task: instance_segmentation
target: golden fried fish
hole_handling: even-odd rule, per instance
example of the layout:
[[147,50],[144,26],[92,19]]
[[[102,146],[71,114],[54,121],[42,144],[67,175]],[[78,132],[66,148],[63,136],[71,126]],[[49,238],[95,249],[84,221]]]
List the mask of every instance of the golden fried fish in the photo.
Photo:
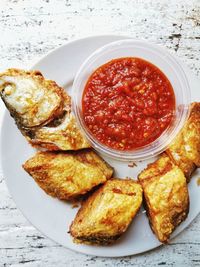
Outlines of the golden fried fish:
[[166,152],[169,156],[174,162],[176,164],[181,168],[184,173],[189,183],[192,172],[197,168],[195,167],[200,167],[200,103],[192,103],[190,107],[190,115],[183,128],[170,145]]
[[[0,74],[0,92],[1,96],[7,107],[19,126],[27,128],[35,127],[37,126],[46,124],[54,118],[62,114],[63,107],[64,103],[63,96],[63,89],[54,82],[49,80],[44,79],[40,72],[34,71],[26,71],[14,69],[9,69],[4,73]],[[70,98],[68,98],[68,104],[70,104]]]
[[90,147],[90,145],[78,128],[74,117],[71,113],[71,99],[64,90],[64,89],[60,87],[53,81],[45,79],[39,71],[26,71],[14,69],[9,69],[0,75],[0,94],[11,115],[15,120],[18,127],[29,142],[35,146],[43,147],[49,150],[76,150]]
[[185,220],[189,211],[189,198],[186,179],[181,169],[173,163],[167,155],[163,154],[158,160],[153,163],[148,165],[146,169],[141,172],[138,177],[143,189],[144,193],[144,199],[148,217],[149,217],[150,225],[153,231],[161,242],[167,243],[169,239],[171,234],[178,225],[184,220]]
[[48,125],[41,127],[41,128],[34,131],[29,131],[27,134],[30,143],[34,146],[39,147],[43,147],[49,150],[77,150],[90,147],[89,143],[88,142],[84,137],[78,128],[74,117],[71,113],[66,113],[62,119],[62,121],[60,124],[54,125],[54,127]]
[[105,245],[113,242],[119,238],[127,229],[140,207],[142,202],[142,189],[141,185],[137,182],[133,180],[127,179],[125,180],[121,179],[113,178],[109,180],[89,197],[88,199],[84,201],[82,205],[70,227],[70,233],[73,237],[76,242],[95,244],[101,244]]
[[74,152],[40,152],[36,153],[34,157],[26,161],[23,167],[34,179],[43,190],[48,194],[54,197],[64,200],[71,199],[77,197],[86,193],[96,186],[107,181],[111,177],[113,173],[113,169],[102,159],[94,151],[87,149],[89,150],[82,150]]

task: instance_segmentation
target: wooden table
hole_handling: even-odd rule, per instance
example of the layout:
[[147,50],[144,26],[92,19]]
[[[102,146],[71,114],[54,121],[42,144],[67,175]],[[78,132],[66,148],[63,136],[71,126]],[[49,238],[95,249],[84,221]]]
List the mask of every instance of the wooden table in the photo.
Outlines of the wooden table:
[[[131,36],[135,38],[146,39],[163,45],[176,54],[200,77],[200,0],[181,1],[169,0],[105,0],[97,1],[87,0],[83,1],[79,0],[9,0],[0,0],[0,70],[10,67],[28,68],[33,61],[37,61],[44,54],[69,40],[90,35],[109,34],[119,34]],[[111,267],[116,266],[120,267],[131,266],[145,267],[158,266],[200,266],[200,216],[191,224],[189,228],[173,240],[171,244],[140,255],[122,258],[100,258],[79,254],[66,249],[54,243],[40,233],[25,219],[11,199],[1,172],[0,173],[0,266],[43,266],[47,267],[78,266],[107,266]]]

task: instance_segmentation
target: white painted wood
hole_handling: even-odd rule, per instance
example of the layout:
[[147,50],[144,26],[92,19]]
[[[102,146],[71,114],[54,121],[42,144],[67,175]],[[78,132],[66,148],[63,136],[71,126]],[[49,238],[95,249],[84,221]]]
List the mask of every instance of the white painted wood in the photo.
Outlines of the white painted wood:
[[[26,68],[33,62],[38,60],[45,53],[69,40],[90,35],[107,34],[117,34],[128,35],[138,38],[146,39],[165,46],[175,53],[200,77],[200,0],[194,0],[153,0],[103,0],[99,1],[85,0],[45,0],[0,0],[0,70],[10,67],[19,67]],[[43,236],[27,222],[13,202],[8,192],[1,171],[0,174],[0,266],[49,266],[98,266],[117,266],[121,267],[130,266],[188,266],[200,266],[200,216],[193,222],[191,226],[175,239],[171,245],[165,246],[144,254],[130,257],[114,259],[100,258],[83,255],[73,252],[59,246]]]

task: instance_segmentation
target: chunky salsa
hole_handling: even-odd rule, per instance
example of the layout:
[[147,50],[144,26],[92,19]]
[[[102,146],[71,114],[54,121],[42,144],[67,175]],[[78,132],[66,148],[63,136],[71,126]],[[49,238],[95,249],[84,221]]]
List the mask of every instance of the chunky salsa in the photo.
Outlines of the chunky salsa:
[[123,58],[115,59],[103,65],[93,72],[88,81],[85,87],[82,100],[83,117],[86,125],[96,139],[108,147],[118,150],[132,150],[146,145],[158,138],[169,125],[172,120],[175,108],[175,98],[173,89],[169,81],[162,71],[152,64],[140,58],[133,58]]

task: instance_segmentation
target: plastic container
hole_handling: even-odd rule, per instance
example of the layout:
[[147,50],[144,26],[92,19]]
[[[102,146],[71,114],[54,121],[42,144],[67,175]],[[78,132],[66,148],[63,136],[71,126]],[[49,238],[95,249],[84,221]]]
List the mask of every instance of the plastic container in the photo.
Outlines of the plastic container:
[[[131,161],[143,160],[155,156],[164,151],[169,144],[174,138],[183,126],[184,123],[188,116],[188,106],[190,102],[190,90],[188,81],[184,71],[176,57],[170,54],[164,49],[156,45],[148,43],[144,41],[130,39],[114,42],[106,45],[95,51],[92,55],[87,58],[80,68],[74,80],[72,92],[73,110],[79,125],[94,148],[98,151],[116,159]],[[83,119],[82,112],[82,95],[87,81],[90,76],[97,68],[113,59],[120,58],[123,57],[139,57],[152,63],[160,69],[164,73],[171,83],[175,94],[176,108],[173,120],[169,127],[157,139],[151,143],[138,149],[123,151],[112,149],[99,142],[89,131]]]

